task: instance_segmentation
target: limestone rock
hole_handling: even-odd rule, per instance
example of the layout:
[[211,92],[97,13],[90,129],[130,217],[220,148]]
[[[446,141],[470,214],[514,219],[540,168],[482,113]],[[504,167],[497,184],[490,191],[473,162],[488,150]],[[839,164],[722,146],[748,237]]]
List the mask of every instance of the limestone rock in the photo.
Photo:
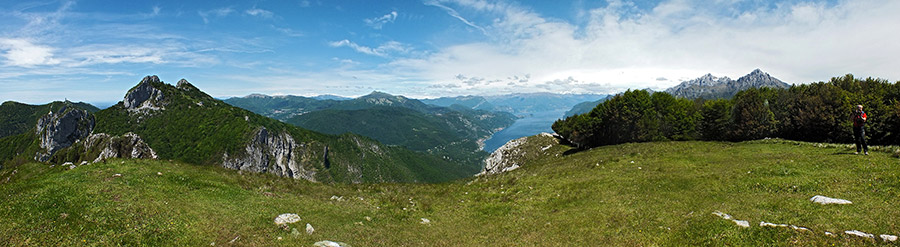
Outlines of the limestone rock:
[[[532,156],[540,154],[548,149],[554,144],[558,144],[558,142],[552,134],[546,133],[542,133],[536,136],[523,137],[508,142],[493,152],[485,161],[485,166],[482,172],[477,175],[477,176],[501,173],[518,169],[530,154]],[[528,143],[538,143],[542,144],[530,151]],[[543,145],[546,141],[549,145]]]
[[91,134],[95,125],[95,120],[93,115],[84,110],[66,106],[64,106],[56,112],[51,112],[41,117],[36,126],[36,133],[40,138],[40,146],[43,150],[35,155],[35,160],[46,162],[56,151],[70,146],[76,142]]
[[298,144],[291,135],[284,132],[276,133],[270,133],[265,127],[260,127],[255,133],[253,138],[246,146],[243,154],[229,156],[227,153],[223,155],[223,166],[227,168],[248,171],[263,173],[270,173],[281,176],[293,178],[300,178],[315,182],[315,172],[309,169],[305,168],[301,162],[315,160],[314,153],[309,150],[309,145],[302,143]]
[[310,235],[314,233],[315,229],[310,225],[312,224],[307,223],[306,226],[306,230],[307,234],[311,234]]
[[722,212],[718,211],[714,211],[713,214],[722,218],[726,220],[730,220],[736,224],[737,225],[745,228],[749,228],[750,226],[748,221],[744,220],[739,220],[732,217],[732,216]]
[[274,219],[274,223],[277,225],[289,224],[290,223],[295,223],[301,220],[301,218],[296,214],[290,213],[286,213],[278,216]]
[[112,158],[156,159],[158,159],[156,152],[137,135],[133,133],[129,132],[121,136],[110,136],[104,133],[94,134],[88,137],[84,142],[85,150],[99,150],[99,157],[84,157],[92,159],[95,162]]
[[843,233],[856,236],[861,237],[873,239],[875,235],[856,230],[852,230],[850,231],[846,231]]
[[326,240],[322,241],[321,241],[314,243],[314,247],[349,247],[351,246],[347,244],[342,242],[337,242]]
[[882,234],[878,236],[884,241],[889,242],[894,242],[898,240],[898,236],[894,235],[893,235]]
[[823,196],[819,195],[816,195],[809,200],[813,202],[825,205],[828,204],[852,204],[852,202],[848,200],[833,198]]
[[157,110],[161,109],[164,104],[165,96],[159,89],[155,88],[152,84],[161,82],[157,76],[154,75],[145,77],[141,82],[127,93],[123,101],[125,108],[133,111],[136,110],[141,110],[148,109]]

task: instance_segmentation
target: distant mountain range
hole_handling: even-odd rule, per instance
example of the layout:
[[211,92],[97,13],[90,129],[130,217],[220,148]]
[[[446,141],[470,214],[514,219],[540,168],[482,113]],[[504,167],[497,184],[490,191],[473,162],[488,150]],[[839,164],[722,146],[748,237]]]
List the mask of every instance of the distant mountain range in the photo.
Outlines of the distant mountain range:
[[521,93],[519,94],[513,94],[490,96],[468,96],[446,97],[431,99],[423,99],[422,102],[435,105],[442,106],[460,105],[468,108],[495,111],[503,111],[513,113],[519,115],[538,112],[557,111],[566,111],[576,104],[587,101],[593,101],[604,98],[608,95],[592,94],[567,94],[545,93]]
[[716,98],[730,98],[740,91],[751,88],[769,87],[776,88],[789,88],[790,85],[758,69],[750,73],[735,80],[725,77],[716,77],[711,74],[708,74],[696,79],[686,81],[664,91],[674,96],[686,98],[705,98],[709,99]]
[[240,107],[307,129],[330,134],[355,133],[375,139],[385,144],[402,146],[412,150],[428,153],[452,162],[463,164],[469,172],[477,172],[482,166],[487,153],[480,150],[483,141],[495,132],[512,124],[516,117],[510,113],[471,109],[457,105],[446,107],[425,104],[418,100],[376,91],[354,99],[334,100],[328,99],[324,100],[295,96],[275,96],[253,95],[245,97],[228,99],[224,102]]

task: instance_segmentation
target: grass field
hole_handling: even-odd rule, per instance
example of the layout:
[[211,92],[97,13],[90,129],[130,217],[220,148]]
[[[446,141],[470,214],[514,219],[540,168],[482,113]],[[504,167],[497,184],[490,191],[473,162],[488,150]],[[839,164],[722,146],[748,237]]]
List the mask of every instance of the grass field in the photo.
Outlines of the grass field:
[[[900,160],[890,152],[873,152],[870,156],[854,155],[847,147],[826,147],[776,140],[736,143],[704,142],[666,142],[614,145],[574,153],[565,145],[552,146],[521,168],[507,173],[440,184],[394,184],[340,185],[318,184],[260,174],[250,174],[214,167],[159,161],[135,160],[112,160],[71,169],[32,163],[0,169],[0,245],[169,245],[310,246],[320,240],[333,240],[356,246],[715,246],[859,245],[866,246],[899,245],[878,239],[879,234],[900,235]],[[296,213],[303,219],[283,230],[272,222],[281,213]],[[809,201],[815,194],[850,200],[852,205],[819,205]],[[758,226],[760,221],[808,227],[810,232]],[[747,229],[712,214],[716,210],[750,222]],[[848,229],[876,234],[875,241],[842,233]],[[311,235],[304,232],[307,222],[316,229]],[[838,234],[833,237],[824,235],[825,230]]]

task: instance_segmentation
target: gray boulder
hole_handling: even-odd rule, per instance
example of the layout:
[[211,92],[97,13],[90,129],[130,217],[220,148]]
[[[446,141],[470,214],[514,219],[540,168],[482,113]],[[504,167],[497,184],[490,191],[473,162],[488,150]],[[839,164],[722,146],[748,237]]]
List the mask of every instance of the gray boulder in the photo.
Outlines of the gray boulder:
[[141,82],[127,93],[123,101],[125,108],[130,110],[145,109],[150,109],[157,110],[162,108],[165,97],[163,93],[152,85],[160,83],[159,79],[156,75],[144,77]]
[[70,146],[76,142],[91,134],[95,125],[95,120],[93,115],[84,110],[68,106],[64,106],[56,112],[51,112],[41,117],[36,125],[36,133],[40,139],[40,147],[44,150],[37,152],[34,159],[45,163],[53,154],[59,150]]

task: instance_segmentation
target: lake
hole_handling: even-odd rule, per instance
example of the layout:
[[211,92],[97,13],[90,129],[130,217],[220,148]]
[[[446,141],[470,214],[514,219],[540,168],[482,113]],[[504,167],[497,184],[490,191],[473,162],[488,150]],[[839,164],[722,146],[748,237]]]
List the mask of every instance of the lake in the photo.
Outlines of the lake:
[[483,149],[488,152],[492,152],[511,140],[527,136],[536,135],[543,132],[553,133],[551,126],[552,126],[553,122],[562,117],[568,109],[564,109],[562,110],[557,110],[531,113],[523,118],[519,119],[510,126],[492,135],[489,139],[485,141],[485,145]]

